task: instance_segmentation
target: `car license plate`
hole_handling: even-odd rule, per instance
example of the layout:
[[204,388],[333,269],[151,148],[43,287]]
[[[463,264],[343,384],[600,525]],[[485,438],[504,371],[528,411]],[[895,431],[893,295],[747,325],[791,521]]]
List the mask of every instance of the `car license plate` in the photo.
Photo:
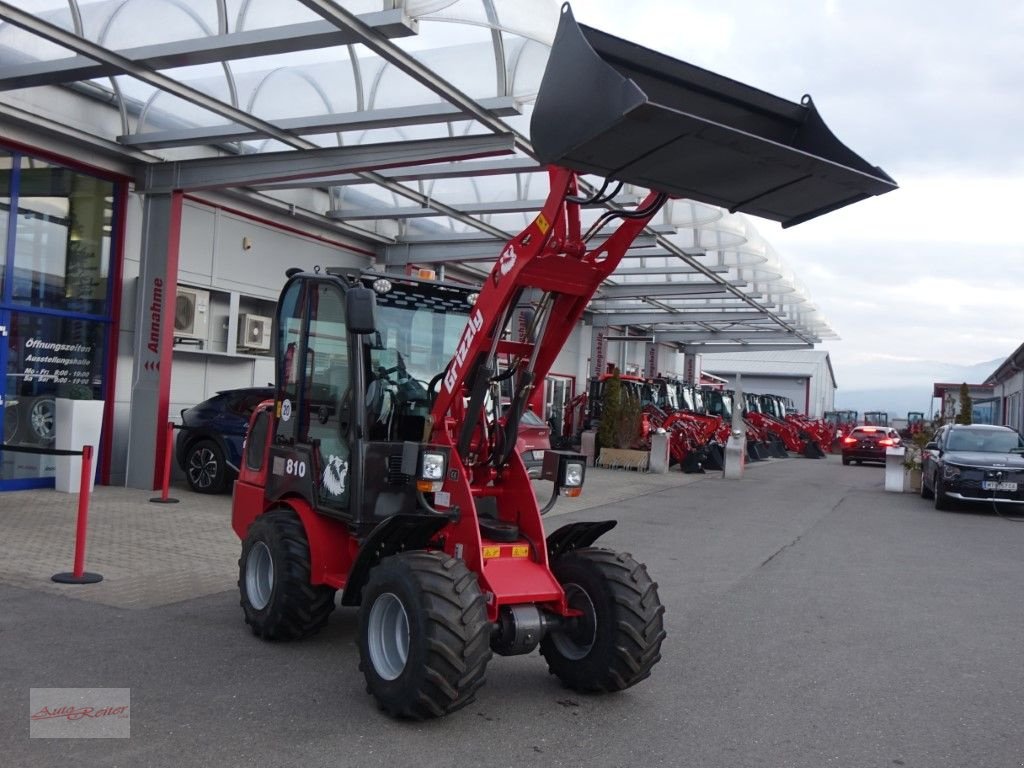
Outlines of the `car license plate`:
[[532,455],[534,460],[542,460],[544,456],[545,450],[533,450]]
[[1015,492],[1017,489],[1017,482],[1011,482],[982,481],[982,489],[992,491],[1008,491]]

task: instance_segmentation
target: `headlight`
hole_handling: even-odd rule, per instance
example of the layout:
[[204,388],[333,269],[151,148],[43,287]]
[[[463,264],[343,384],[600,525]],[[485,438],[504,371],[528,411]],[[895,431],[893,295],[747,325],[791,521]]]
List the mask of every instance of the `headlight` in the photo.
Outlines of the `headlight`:
[[435,481],[439,481],[443,479],[445,466],[445,455],[438,453],[424,453],[422,461],[421,478],[425,480]]
[[385,294],[390,292],[393,287],[391,281],[385,278],[379,278],[373,281],[372,286],[373,290],[378,294]]
[[562,495],[574,497],[581,494],[585,476],[586,466],[586,456],[574,452],[566,451],[545,450],[541,471],[541,479],[553,481],[555,488],[555,492]]
[[574,462],[566,464],[565,468],[564,487],[577,487],[582,486],[584,475],[584,467],[583,463]]
[[961,468],[957,466],[946,464],[943,468],[943,480],[951,480],[959,478],[961,474]]
[[400,472],[414,481],[417,490],[425,493],[432,492],[436,493],[442,489],[450,453],[448,449],[437,446],[427,446],[411,441],[404,441],[403,446]]

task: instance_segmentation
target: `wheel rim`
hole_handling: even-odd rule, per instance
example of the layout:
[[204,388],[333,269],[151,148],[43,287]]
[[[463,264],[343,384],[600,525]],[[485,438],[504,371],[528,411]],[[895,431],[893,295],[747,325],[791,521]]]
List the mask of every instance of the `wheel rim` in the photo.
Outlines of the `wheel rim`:
[[254,609],[261,610],[269,604],[273,589],[274,579],[274,571],[273,560],[268,546],[264,542],[260,541],[255,543],[249,552],[246,562],[246,591],[248,599]]
[[400,676],[407,663],[410,641],[408,616],[400,599],[392,593],[386,593],[379,596],[375,601],[370,612],[367,631],[368,647],[371,662],[378,675],[385,680],[393,680]]
[[55,417],[54,410],[55,408],[53,400],[37,400],[30,412],[30,420],[32,428],[39,439],[46,441],[50,441],[54,439],[54,423]]
[[217,460],[210,448],[202,448],[192,453],[189,464],[189,479],[194,487],[203,488],[208,488],[212,486],[218,473]]
[[568,630],[552,633],[551,638],[556,648],[563,657],[574,661],[584,659],[590,652],[595,644],[597,630],[596,611],[592,600],[584,589],[575,583],[567,583],[563,587],[569,607],[581,611],[583,615],[576,619]]

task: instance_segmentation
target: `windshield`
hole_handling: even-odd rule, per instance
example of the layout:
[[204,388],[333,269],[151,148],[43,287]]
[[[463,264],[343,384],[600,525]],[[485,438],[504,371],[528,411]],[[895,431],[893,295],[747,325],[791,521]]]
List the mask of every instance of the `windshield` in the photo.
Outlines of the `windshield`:
[[371,348],[371,364],[374,370],[396,371],[400,380],[409,379],[420,382],[425,388],[433,378],[442,372],[453,356],[467,320],[470,307],[466,299],[469,292],[441,285],[395,282],[391,291],[377,296],[377,322],[378,336]]
[[946,450],[955,451],[1005,453],[1024,448],[1024,443],[1019,435],[1014,431],[958,430],[950,434]]
[[721,416],[727,419],[731,419],[732,415],[732,395],[724,392],[716,391],[710,391],[706,393],[705,400],[708,413]]

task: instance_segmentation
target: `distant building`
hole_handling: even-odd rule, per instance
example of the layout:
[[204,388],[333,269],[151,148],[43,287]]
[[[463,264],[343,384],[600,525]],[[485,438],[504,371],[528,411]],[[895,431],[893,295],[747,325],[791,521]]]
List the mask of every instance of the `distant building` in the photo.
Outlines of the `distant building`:
[[985,384],[991,386],[995,413],[993,423],[1005,424],[1020,431],[1024,425],[1024,398],[1022,394],[1024,390],[1024,344],[1022,344],[985,380]]
[[[968,384],[968,392],[972,405],[972,423],[987,424],[1001,423],[1000,418],[999,398],[995,393],[995,387],[986,382],[985,384]],[[960,407],[960,393],[963,383],[934,383],[933,388],[933,400],[938,399],[939,403],[933,410],[932,416],[938,416],[943,423],[953,422],[958,414]]]
[[725,379],[729,388],[735,387],[736,375],[741,374],[742,391],[762,394],[774,394],[790,398],[796,409],[812,418],[821,418],[826,411],[834,410],[834,396],[837,386],[828,351],[794,350],[790,351],[763,351],[711,354],[703,356],[703,371]]

